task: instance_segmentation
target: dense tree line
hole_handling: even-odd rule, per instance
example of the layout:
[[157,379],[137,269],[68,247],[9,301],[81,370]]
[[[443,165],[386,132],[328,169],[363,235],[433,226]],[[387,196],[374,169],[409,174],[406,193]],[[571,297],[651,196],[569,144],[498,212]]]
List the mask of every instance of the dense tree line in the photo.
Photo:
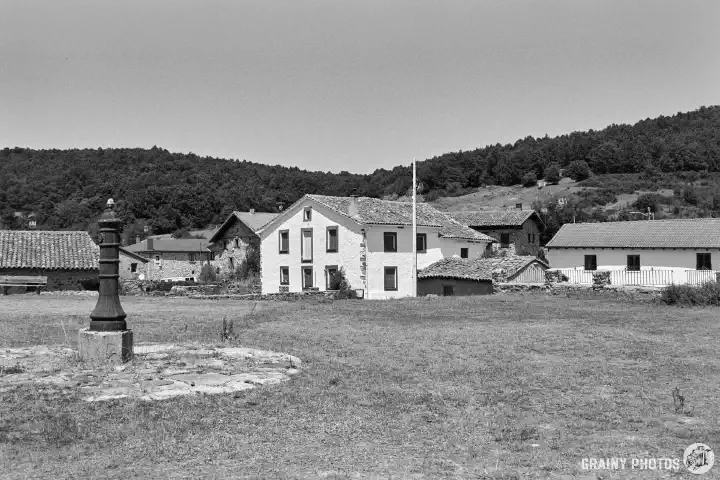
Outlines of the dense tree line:
[[[38,227],[50,229],[91,229],[107,198],[116,198],[118,213],[126,225],[126,235],[140,234],[147,226],[153,233],[165,233],[219,223],[233,210],[277,211],[280,205],[288,206],[307,192],[341,196],[355,194],[376,197],[406,194],[412,186],[410,165],[378,170],[369,175],[315,172],[300,169],[169,152],[163,148],[42,150],[15,147],[0,149],[0,221],[6,228],[17,224],[15,212],[35,213]],[[632,125],[612,125],[600,131],[575,132],[551,138],[526,137],[512,144],[491,146],[441,155],[418,163],[418,173],[427,199],[460,193],[488,184],[512,185],[522,183],[528,185],[541,178],[558,179],[560,170],[581,180],[591,174],[639,173],[650,176],[679,171],[720,172],[720,107],[715,106],[677,115],[644,120]]]

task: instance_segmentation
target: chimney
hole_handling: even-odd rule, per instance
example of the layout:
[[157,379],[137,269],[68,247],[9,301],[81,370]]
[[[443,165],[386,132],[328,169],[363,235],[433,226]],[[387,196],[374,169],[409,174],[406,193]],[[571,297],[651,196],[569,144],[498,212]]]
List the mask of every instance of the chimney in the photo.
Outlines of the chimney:
[[135,239],[135,243],[140,243],[141,241],[141,237],[140,235],[136,235]]
[[147,250],[150,251],[154,250],[153,240],[152,238],[148,238],[146,241],[147,245]]
[[255,209],[253,208],[252,207],[249,211],[249,214],[252,215],[255,213]]
[[348,209],[348,215],[352,218],[358,219],[359,215],[359,205],[358,196],[356,195],[350,195],[350,201]]

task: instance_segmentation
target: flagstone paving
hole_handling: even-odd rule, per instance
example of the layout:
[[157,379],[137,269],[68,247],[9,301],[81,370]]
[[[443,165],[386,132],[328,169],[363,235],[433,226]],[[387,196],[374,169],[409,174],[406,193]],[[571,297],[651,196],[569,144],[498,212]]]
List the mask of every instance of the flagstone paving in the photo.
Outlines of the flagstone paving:
[[232,394],[261,386],[277,384],[288,380],[300,372],[301,360],[296,357],[283,353],[240,347],[163,344],[139,344],[134,347],[134,360],[122,365],[92,365],[79,361],[76,350],[60,346],[37,346],[21,348],[0,348],[0,393],[8,392],[29,384],[38,388],[61,388],[78,391],[84,400],[90,402],[132,398],[148,401],[162,400],[185,395],[212,394]]

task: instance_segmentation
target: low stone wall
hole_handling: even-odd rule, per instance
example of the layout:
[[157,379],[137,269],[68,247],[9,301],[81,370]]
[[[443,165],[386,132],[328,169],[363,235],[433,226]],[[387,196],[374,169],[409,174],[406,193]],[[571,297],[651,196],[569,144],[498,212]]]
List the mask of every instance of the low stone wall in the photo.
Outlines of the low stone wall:
[[569,280],[569,278],[561,272],[557,270],[545,270],[545,284],[551,284],[565,282]]
[[594,293],[602,295],[603,294],[610,296],[654,297],[660,294],[662,287],[645,287],[631,286],[609,285],[600,286],[596,285],[584,285],[565,283],[537,284],[522,283],[495,283],[493,294],[510,294],[532,292],[542,292],[552,295]]
[[250,294],[238,295],[228,294],[206,295],[188,295],[188,298],[213,300],[228,299],[259,301],[288,301],[309,300],[313,299],[317,300],[334,299],[338,299],[342,297],[339,291],[309,291],[305,292],[295,292],[264,294]]

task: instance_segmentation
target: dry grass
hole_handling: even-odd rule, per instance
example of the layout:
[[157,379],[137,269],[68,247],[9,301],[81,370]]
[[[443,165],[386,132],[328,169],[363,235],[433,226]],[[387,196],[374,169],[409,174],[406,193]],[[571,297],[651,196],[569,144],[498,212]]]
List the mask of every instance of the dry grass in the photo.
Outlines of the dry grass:
[[[686,446],[698,441],[720,446],[720,366],[717,342],[720,326],[716,309],[682,309],[599,299],[580,300],[540,295],[425,299],[378,302],[354,301],[312,305],[296,303],[266,309],[234,322],[240,344],[293,353],[304,361],[302,376],[285,384],[251,392],[239,398],[216,396],[155,403],[85,404],[61,395],[40,396],[31,389],[0,396],[0,456],[9,467],[0,473],[16,477],[139,477],[332,478],[538,478],[579,477],[582,457],[679,457]],[[123,298],[137,341],[164,341],[181,339],[178,325],[186,325],[194,340],[218,341],[223,316],[240,316],[247,306],[240,302]],[[26,344],[33,341],[65,343],[61,322],[72,333],[94,305],[94,299],[10,297],[0,299],[0,336],[5,344]],[[685,397],[685,413],[675,414],[671,390],[678,384]],[[688,417],[693,421],[682,425],[677,419]]]

